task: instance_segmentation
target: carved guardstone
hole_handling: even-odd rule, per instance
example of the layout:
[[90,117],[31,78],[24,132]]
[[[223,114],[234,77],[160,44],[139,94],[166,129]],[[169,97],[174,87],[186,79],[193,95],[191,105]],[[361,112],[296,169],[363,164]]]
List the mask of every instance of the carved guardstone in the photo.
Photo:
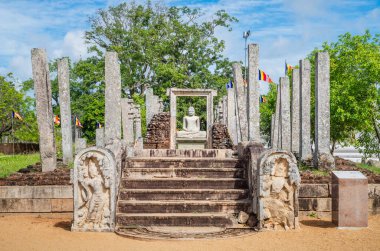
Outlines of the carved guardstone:
[[278,226],[282,226],[286,230],[299,228],[298,213],[298,193],[301,180],[295,157],[292,153],[285,151],[270,150],[263,153],[260,157],[258,163],[258,167],[256,175],[257,185],[253,190],[255,198],[253,205],[254,214],[256,212],[259,221],[258,225],[259,229],[277,229]]
[[74,220],[71,231],[92,231],[97,232],[114,231],[115,221],[115,213],[116,187],[115,177],[116,163],[114,155],[110,150],[99,147],[91,147],[80,151],[76,156],[74,163],[74,178],[73,182],[74,190]]

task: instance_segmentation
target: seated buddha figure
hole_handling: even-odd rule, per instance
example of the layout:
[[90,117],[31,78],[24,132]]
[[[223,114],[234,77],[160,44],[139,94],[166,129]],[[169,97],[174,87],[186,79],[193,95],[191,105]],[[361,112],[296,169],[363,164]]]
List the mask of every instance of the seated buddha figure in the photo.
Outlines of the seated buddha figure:
[[206,136],[206,132],[204,131],[200,131],[200,118],[197,116],[195,116],[195,111],[194,107],[189,107],[188,112],[188,116],[184,116],[183,121],[183,130],[177,132],[177,137],[182,138],[189,138],[200,137],[205,138]]

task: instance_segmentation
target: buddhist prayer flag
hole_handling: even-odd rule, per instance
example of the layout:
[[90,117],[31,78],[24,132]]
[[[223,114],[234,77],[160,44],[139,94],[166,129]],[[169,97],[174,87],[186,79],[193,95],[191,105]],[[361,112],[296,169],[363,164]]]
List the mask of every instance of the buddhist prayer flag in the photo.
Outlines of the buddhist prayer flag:
[[228,84],[227,82],[226,89],[234,88],[233,87],[233,82],[231,81],[230,80]]
[[77,117],[75,119],[75,125],[78,127],[84,128],[83,127],[81,123]]
[[260,103],[266,103],[267,102],[267,98],[263,95],[260,95]]
[[268,74],[267,74],[263,71],[259,69],[259,80],[265,81],[269,83],[273,83],[273,82],[269,76]]
[[286,74],[294,68],[294,67],[286,63],[286,60],[285,63],[285,74]]
[[54,124],[56,125],[60,125],[60,119],[58,115],[55,115],[54,120]]
[[96,125],[97,130],[98,129],[103,127],[101,123],[97,122]]
[[12,118],[15,118],[21,121],[23,121],[23,120],[22,116],[18,113],[14,111],[12,111]]

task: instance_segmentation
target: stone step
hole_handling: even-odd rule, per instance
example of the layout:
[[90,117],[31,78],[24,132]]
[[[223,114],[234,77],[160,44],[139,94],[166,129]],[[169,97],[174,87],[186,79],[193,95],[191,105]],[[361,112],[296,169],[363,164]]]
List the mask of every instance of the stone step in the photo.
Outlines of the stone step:
[[247,188],[247,182],[245,179],[233,178],[221,178],[217,179],[197,178],[165,178],[143,179],[132,179],[122,178],[121,184],[121,188],[130,189],[185,189],[183,188],[190,189],[242,189]]
[[125,167],[130,168],[232,168],[239,167],[238,160],[231,158],[175,158],[177,157],[171,158],[140,158],[134,157],[132,158],[128,158],[126,162]]
[[197,213],[216,212],[233,213],[237,213],[241,211],[249,212],[250,200],[226,201],[132,201],[118,201],[117,209],[119,213]]
[[246,199],[248,196],[248,190],[242,189],[222,189],[218,190],[212,189],[175,189],[177,190],[169,189],[152,189],[148,190],[144,189],[122,189],[119,193],[119,200],[237,200]]
[[143,150],[136,152],[136,156],[145,158],[158,157],[172,157],[193,158],[226,158],[232,157],[234,151],[229,149],[186,149],[188,150],[182,149],[143,149]]
[[116,220],[117,228],[136,228],[140,227],[161,226],[195,226],[199,227],[204,226],[225,227],[232,226],[233,222],[227,214],[223,213],[179,213],[163,214],[159,213],[151,214],[130,214],[118,213],[116,216]]
[[194,177],[203,178],[245,178],[245,169],[239,168],[123,168],[123,177],[126,177],[136,179],[161,178],[190,178]]

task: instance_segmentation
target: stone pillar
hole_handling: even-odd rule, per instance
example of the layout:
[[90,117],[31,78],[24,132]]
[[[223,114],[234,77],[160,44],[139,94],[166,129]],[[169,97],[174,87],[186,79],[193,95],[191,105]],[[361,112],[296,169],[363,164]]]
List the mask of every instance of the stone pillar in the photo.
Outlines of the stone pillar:
[[36,102],[36,107],[37,119],[39,134],[39,143],[41,160],[42,170],[44,172],[56,170],[56,154],[53,119],[52,104],[52,93],[49,73],[49,69],[46,52],[44,49],[33,48],[31,52],[32,69],[33,73],[34,87]]
[[281,133],[280,114],[280,101],[281,103],[280,94],[280,89],[278,85],[277,87],[276,108],[275,114],[273,140],[272,148],[274,149],[278,149],[282,146],[280,145],[281,139]]
[[302,161],[310,162],[312,159],[311,147],[310,138],[310,91],[311,87],[310,78],[310,64],[309,60],[305,59],[299,61],[300,69],[300,153],[300,157]]
[[280,115],[281,121],[280,119],[281,127],[281,149],[286,151],[290,151],[291,147],[291,133],[290,112],[290,97],[289,82],[289,78],[287,77],[281,77],[280,80],[280,91],[281,95],[280,100],[280,111],[281,109]]
[[225,125],[227,125],[227,96],[223,96],[222,102],[223,112],[223,122],[221,122]]
[[122,98],[121,100],[122,114],[122,118],[123,138],[123,142],[124,142],[126,146],[133,146],[134,144],[135,135],[134,130],[134,121],[133,123],[134,117],[133,105],[133,101],[132,99]]
[[212,149],[212,125],[214,120],[213,119],[213,97],[216,96],[216,91],[208,94],[207,99],[207,123],[207,142],[208,146],[206,146],[210,149]]
[[68,58],[65,58],[58,61],[58,68],[57,66],[58,73],[59,95],[59,99],[61,120],[62,144],[63,159],[63,163],[66,164],[73,162],[73,147],[72,132],[71,109],[70,93],[69,72],[69,65]]
[[236,112],[235,105],[236,105],[235,100],[235,89],[233,88],[228,88],[227,91],[227,125],[229,133],[232,139],[234,145],[236,145],[238,144],[237,131],[237,126],[236,115],[235,110]]
[[[172,90],[169,90],[170,100],[170,149],[176,149],[176,96]],[[207,101],[208,103],[208,100]]]
[[329,170],[335,168],[335,162],[333,157],[330,152],[330,63],[329,54],[326,52],[319,52],[316,54],[315,71],[315,140],[314,163],[315,167]]
[[300,92],[300,88],[299,69],[293,69],[292,74],[292,92],[291,113],[291,151],[297,156],[299,155],[300,147],[300,97],[299,99]]
[[86,148],[87,146],[86,139],[84,138],[77,138],[77,140],[75,142],[75,152],[76,154],[80,151]]
[[247,98],[246,87],[244,86],[244,82],[241,69],[241,65],[238,63],[234,63],[233,66],[233,72],[235,87],[234,87],[236,92],[238,109],[237,110],[238,129],[240,137],[239,138],[239,142],[244,141],[248,141],[248,132],[247,111],[246,109],[247,105]]
[[118,56],[116,52],[106,52],[105,59],[105,117],[105,145],[112,144],[113,140],[121,140],[121,85],[120,66],[118,62]]
[[97,128],[96,131],[96,146],[99,147],[103,147],[105,146],[104,141],[104,128]]
[[258,74],[259,56],[259,48],[258,44],[249,44],[248,47],[248,94],[247,98],[248,116],[248,141],[261,142],[260,135],[260,112],[259,108],[260,104],[259,99],[260,99],[259,86]]
[[134,123],[135,125],[135,148],[138,150],[142,150],[143,148],[143,141],[142,134],[141,119],[140,106],[138,105],[136,105],[134,109],[135,111]]
[[271,129],[270,142],[272,149],[273,147],[274,135],[275,119],[275,114],[272,114],[271,119]]
[[152,88],[148,88],[146,91],[145,101],[146,107],[146,126],[148,126],[150,122],[154,115],[159,113],[162,108],[161,109],[162,101],[161,103],[159,97],[153,94],[153,90]]

